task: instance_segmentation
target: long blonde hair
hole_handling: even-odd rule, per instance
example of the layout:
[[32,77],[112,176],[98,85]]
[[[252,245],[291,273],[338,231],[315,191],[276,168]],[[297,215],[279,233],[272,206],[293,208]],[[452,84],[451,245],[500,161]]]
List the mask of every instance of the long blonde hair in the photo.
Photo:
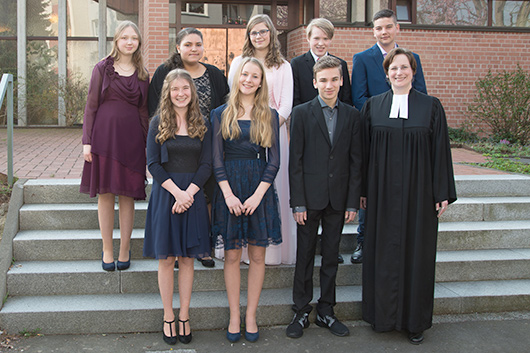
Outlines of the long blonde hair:
[[269,31],[270,41],[267,54],[265,60],[265,65],[269,68],[274,67],[278,68],[283,62],[283,57],[280,51],[280,44],[277,31],[268,15],[264,14],[260,14],[252,17],[249,21],[246,28],[245,42],[243,47],[242,56],[245,57],[255,57],[254,53],[255,49],[250,38],[250,32],[252,28],[261,23],[265,24]]
[[269,106],[268,89],[265,75],[265,69],[258,59],[251,57],[244,58],[235,75],[233,86],[230,93],[226,109],[222,112],[221,127],[221,131],[222,137],[226,140],[231,140],[238,139],[242,133],[238,123],[238,118],[245,114],[244,108],[241,104],[241,94],[239,88],[239,80],[244,67],[248,63],[252,63],[259,67],[262,76],[260,86],[255,93],[254,104],[250,114],[251,120],[250,137],[250,141],[265,148],[271,147],[274,136],[272,121],[273,117]]
[[114,36],[112,45],[112,49],[109,55],[112,58],[116,61],[120,59],[120,53],[118,48],[117,43],[122,33],[126,28],[131,27],[136,33],[138,37],[139,41],[139,45],[137,49],[133,54],[132,58],[132,62],[138,73],[138,78],[142,81],[148,80],[148,73],[144,66],[142,54],[142,37],[138,28],[132,21],[122,21],[116,29]]
[[186,70],[180,69],[174,69],[168,73],[164,80],[158,112],[159,118],[159,132],[156,137],[156,141],[161,144],[170,138],[175,136],[179,128],[177,121],[177,115],[171,100],[171,85],[174,80],[179,79],[184,79],[189,83],[191,91],[191,100],[188,106],[186,117],[183,117],[187,120],[188,128],[188,136],[192,138],[198,138],[202,141],[207,130],[203,116],[201,115],[197,91],[192,78]]

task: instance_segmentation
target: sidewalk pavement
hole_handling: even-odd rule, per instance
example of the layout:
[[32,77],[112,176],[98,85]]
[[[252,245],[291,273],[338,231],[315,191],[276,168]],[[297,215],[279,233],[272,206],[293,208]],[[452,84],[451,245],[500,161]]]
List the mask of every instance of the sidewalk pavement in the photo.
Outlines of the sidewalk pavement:
[[[14,133],[14,153],[14,176],[20,178],[33,178],[54,179],[81,178],[83,163],[81,137],[82,139],[82,128],[15,128]],[[452,152],[455,175],[508,174],[501,171],[485,168],[466,165],[465,162],[482,162],[486,159],[479,153],[463,148],[453,148]],[[7,129],[0,129],[0,172],[6,174],[7,170]]]
[[41,336],[21,339],[10,352],[38,353],[42,352],[73,353],[77,352],[126,353],[164,353],[168,352],[193,353],[214,352],[218,353],[251,351],[262,353],[296,353],[300,352],[315,353],[341,352],[368,353],[408,352],[437,353],[521,353],[530,351],[530,312],[481,314],[450,316],[434,316],[434,326],[425,332],[425,341],[416,347],[408,342],[406,334],[399,332],[375,333],[368,324],[360,321],[346,322],[351,334],[347,337],[335,337],[327,329],[319,328],[313,323],[305,330],[302,338],[296,339],[286,338],[284,327],[261,328],[259,340],[255,343],[249,343],[243,338],[235,344],[230,344],[225,337],[226,331],[193,331],[193,340],[188,346],[179,342],[174,346],[168,346],[163,342],[161,332],[154,333],[92,335],[63,335]]

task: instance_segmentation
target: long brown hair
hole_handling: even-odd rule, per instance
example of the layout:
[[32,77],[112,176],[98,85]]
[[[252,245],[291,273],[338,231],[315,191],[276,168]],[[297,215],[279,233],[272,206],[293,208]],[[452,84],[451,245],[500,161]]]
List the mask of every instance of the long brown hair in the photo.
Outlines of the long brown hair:
[[171,100],[171,83],[177,79],[184,79],[189,83],[191,91],[191,98],[185,118],[188,125],[188,136],[192,138],[198,138],[202,141],[207,130],[203,116],[201,115],[196,87],[190,75],[186,70],[180,69],[174,69],[168,73],[164,81],[161,93],[161,98],[158,112],[159,118],[159,132],[156,137],[156,141],[161,144],[176,134],[179,128],[177,121],[177,115]]
[[250,113],[251,120],[250,137],[250,141],[265,148],[271,147],[274,136],[272,121],[273,117],[269,105],[268,90],[265,69],[258,59],[251,57],[245,57],[238,69],[234,78],[234,83],[230,93],[226,109],[222,112],[221,127],[221,133],[224,139],[229,140],[238,139],[242,133],[238,123],[238,118],[245,114],[244,108],[241,104],[241,94],[239,88],[239,80],[244,67],[248,63],[252,63],[259,67],[262,75],[260,86],[255,93],[253,109]]
[[283,64],[283,57],[280,51],[280,44],[277,31],[268,15],[264,14],[260,14],[252,17],[249,21],[246,28],[245,42],[243,47],[242,56],[245,57],[254,57],[254,48],[250,38],[250,32],[257,24],[264,23],[269,30],[270,40],[268,51],[265,60],[265,64],[267,68],[278,67]]
[[132,21],[122,21],[116,29],[115,33],[113,38],[112,49],[108,57],[113,58],[116,62],[120,57],[120,53],[118,48],[117,43],[122,33],[126,28],[131,27],[135,32],[139,40],[139,44],[137,50],[133,54],[132,58],[132,62],[137,71],[139,80],[145,81],[148,80],[148,73],[144,66],[142,54],[142,37],[138,28]]

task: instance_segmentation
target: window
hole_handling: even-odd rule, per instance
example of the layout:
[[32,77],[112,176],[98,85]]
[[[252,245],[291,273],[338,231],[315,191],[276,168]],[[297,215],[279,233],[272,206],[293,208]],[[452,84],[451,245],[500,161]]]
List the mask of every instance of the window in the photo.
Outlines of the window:
[[201,15],[208,16],[208,5],[204,3],[182,3],[181,6],[181,11],[183,14],[192,15]]
[[[431,0],[416,0],[416,17],[414,23],[428,25],[446,25],[469,26],[490,26],[513,27],[530,27],[530,0],[449,0],[445,1]],[[396,10],[399,11],[398,6],[401,1],[397,0]]]

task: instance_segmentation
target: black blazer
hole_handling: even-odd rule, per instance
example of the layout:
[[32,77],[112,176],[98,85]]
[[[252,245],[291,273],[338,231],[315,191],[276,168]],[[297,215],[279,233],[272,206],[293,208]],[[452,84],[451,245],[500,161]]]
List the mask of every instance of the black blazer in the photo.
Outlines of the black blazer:
[[[310,51],[292,59],[291,64],[293,75],[294,84],[293,107],[311,100],[318,95],[318,91],[314,88],[313,81],[313,67],[315,62]],[[347,104],[352,105],[351,87],[347,63],[343,60],[335,56],[330,55],[340,60],[342,68],[343,83],[338,96],[340,101]]]
[[[205,66],[209,74],[211,87],[212,87],[211,94],[212,94],[210,108],[212,110],[225,103],[229,93],[229,89],[226,78],[222,72],[216,67],[212,65],[204,63],[200,63]],[[161,91],[163,86],[164,79],[171,70],[171,68],[164,63],[157,68],[149,85],[148,102],[149,117],[153,117],[157,110],[159,104]],[[204,117],[208,119],[210,117]]]
[[361,166],[360,113],[355,108],[339,101],[337,121],[333,137],[334,141],[330,141],[325,119],[317,97],[309,102],[300,105],[294,108],[291,117],[289,172],[290,192],[290,207],[304,206],[308,209],[315,210],[323,210],[329,203],[334,210],[341,211],[350,208],[359,209],[359,205],[361,186]]

